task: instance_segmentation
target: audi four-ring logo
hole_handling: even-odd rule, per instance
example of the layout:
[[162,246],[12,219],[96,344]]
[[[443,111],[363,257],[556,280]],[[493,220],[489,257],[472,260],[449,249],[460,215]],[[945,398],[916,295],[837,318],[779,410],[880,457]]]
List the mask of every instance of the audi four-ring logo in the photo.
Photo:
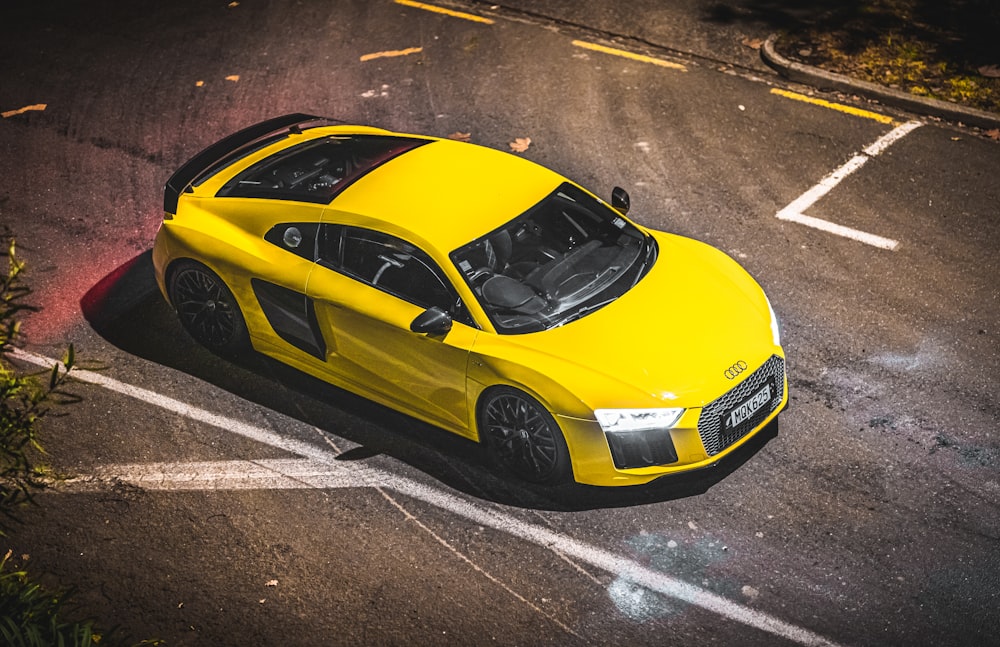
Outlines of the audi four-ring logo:
[[732,380],[746,370],[748,366],[746,362],[741,360],[725,370],[724,374],[726,378]]

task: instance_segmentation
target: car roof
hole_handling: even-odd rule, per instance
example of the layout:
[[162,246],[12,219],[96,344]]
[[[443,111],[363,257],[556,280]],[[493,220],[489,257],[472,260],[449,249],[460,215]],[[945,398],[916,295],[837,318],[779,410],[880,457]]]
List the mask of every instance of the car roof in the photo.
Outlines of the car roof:
[[439,253],[445,254],[497,228],[535,205],[566,180],[556,172],[512,154],[465,142],[431,138],[428,143],[396,157],[363,176],[335,198],[328,208],[357,215],[391,233],[419,239],[412,242],[434,246]]

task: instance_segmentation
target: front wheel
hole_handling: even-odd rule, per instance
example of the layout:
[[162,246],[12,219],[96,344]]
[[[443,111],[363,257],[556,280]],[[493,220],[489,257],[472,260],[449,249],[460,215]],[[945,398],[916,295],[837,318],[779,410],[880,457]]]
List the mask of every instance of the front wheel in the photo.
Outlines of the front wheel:
[[495,387],[483,395],[477,416],[479,433],[494,460],[504,468],[526,481],[542,484],[555,484],[566,480],[571,470],[569,454],[564,438],[554,418],[538,401],[523,392],[507,387]]
[[169,289],[171,301],[185,330],[198,342],[210,350],[221,355],[235,355],[249,347],[249,336],[243,316],[233,294],[219,277],[207,267],[192,261],[183,261],[171,274]]

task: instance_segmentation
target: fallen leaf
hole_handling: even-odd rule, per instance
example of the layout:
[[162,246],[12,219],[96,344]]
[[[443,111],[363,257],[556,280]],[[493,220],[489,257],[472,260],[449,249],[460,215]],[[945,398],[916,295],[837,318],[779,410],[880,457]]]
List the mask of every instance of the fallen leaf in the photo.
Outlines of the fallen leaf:
[[471,138],[471,133],[465,133],[458,131],[450,134],[446,137],[449,139],[465,142],[470,142]]
[[763,39],[757,38],[752,38],[748,36],[743,38],[741,42],[743,45],[752,49],[759,50],[764,42]]
[[238,6],[239,4],[239,2],[235,1],[228,3],[228,8],[234,8]]
[[196,87],[203,87],[205,84],[203,80],[199,80],[195,83]]
[[1000,129],[993,129],[985,132],[986,136],[994,140],[1000,141]]
[[277,579],[268,580],[265,584],[266,587],[275,587],[279,584]]
[[1000,65],[994,64],[979,67],[977,71],[984,77],[993,78],[1000,78]]
[[528,137],[517,137],[514,141],[509,143],[510,149],[514,152],[525,152],[531,144],[531,139]]
[[47,108],[47,104],[34,104],[17,109],[0,113],[3,118],[7,118],[30,111],[43,111]]
[[412,47],[400,50],[391,50],[383,51],[362,55],[359,60],[362,62],[366,62],[375,59],[389,57],[400,57],[422,52],[424,48],[420,47]]
[[240,76],[238,75],[230,75],[226,77],[225,76],[225,80],[234,82],[238,82],[240,80]]

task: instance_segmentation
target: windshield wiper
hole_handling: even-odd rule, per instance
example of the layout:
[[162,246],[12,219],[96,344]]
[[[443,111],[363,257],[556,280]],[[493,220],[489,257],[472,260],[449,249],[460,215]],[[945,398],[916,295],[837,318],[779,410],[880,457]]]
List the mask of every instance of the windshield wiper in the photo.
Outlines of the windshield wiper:
[[587,306],[582,307],[565,317],[552,327],[555,328],[576,320],[615,301],[618,297],[617,296],[610,299]]

